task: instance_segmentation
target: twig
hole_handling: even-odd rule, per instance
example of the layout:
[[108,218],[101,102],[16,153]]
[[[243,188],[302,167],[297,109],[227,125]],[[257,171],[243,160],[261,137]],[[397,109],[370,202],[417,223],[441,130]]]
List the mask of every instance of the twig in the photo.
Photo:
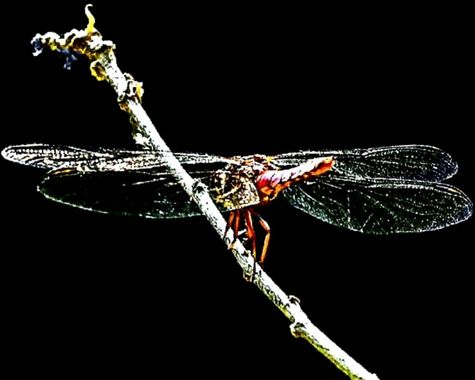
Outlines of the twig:
[[[129,114],[134,128],[134,139],[140,146],[156,150],[161,154],[170,172],[183,187],[187,194],[194,199],[204,215],[229,247],[233,239],[232,231],[226,231],[226,222],[214,203],[205,186],[190,176],[184,169],[158,133],[152,122],[140,104],[143,91],[142,84],[137,82],[128,74],[123,73],[118,67],[114,51],[115,46],[111,41],[103,40],[102,35],[94,28],[95,20],[87,5],[85,10],[89,21],[87,27],[83,30],[74,29],[62,36],[52,32],[43,35],[37,34],[32,41],[36,55],[40,54],[44,47],[61,52],[67,56],[66,63],[67,69],[75,59],[75,54],[84,55],[89,59],[91,72],[98,80],[106,80],[114,89],[118,96],[118,102],[121,108]],[[352,379],[377,380],[378,376],[370,373],[343,351],[312,323],[302,310],[296,297],[286,295],[258,265],[254,263],[254,259],[238,240],[233,246],[232,253],[248,278],[277,306],[292,323],[290,327],[292,334],[296,337],[302,337],[330,360],[341,370]]]

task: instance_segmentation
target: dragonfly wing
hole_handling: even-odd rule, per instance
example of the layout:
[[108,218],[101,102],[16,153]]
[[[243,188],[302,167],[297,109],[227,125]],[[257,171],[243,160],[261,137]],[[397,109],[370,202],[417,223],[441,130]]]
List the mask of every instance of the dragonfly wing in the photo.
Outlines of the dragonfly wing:
[[[31,144],[7,147],[2,152],[3,157],[11,161],[33,167],[52,170],[39,186],[39,190],[48,198],[69,205],[93,211],[115,214],[127,214],[153,218],[176,218],[192,216],[201,214],[198,208],[170,175],[166,163],[166,153],[148,150],[134,151],[103,149],[92,151],[72,147],[41,144]],[[195,178],[200,178],[205,184],[210,185],[210,174],[230,163],[237,163],[233,159],[198,153],[172,153]],[[242,189],[247,190],[242,198],[238,196],[243,192],[229,192],[229,196],[215,191],[215,198],[221,211],[230,211],[259,203],[260,199],[254,184],[249,178],[243,177],[239,184]]]
[[[202,215],[198,207],[171,175],[164,173],[158,173],[154,170],[132,171],[82,172],[66,169],[61,169],[51,172],[45,177],[38,187],[39,191],[49,199],[75,207],[108,214],[129,215],[158,219],[175,218],[181,218]],[[235,193],[231,191],[226,195],[214,188],[212,182],[212,175],[209,170],[195,171],[190,173],[193,177],[198,179],[210,189],[210,194],[221,211],[225,212],[251,206],[260,202],[259,196],[252,181],[243,177],[240,182],[240,191]]]
[[320,157],[331,156],[337,161],[332,171],[335,175],[350,176],[356,176],[364,178],[385,178],[408,179],[435,182],[441,182],[457,173],[457,165],[450,155],[436,147],[420,145],[404,145],[402,146],[394,146],[364,149],[359,149],[336,151],[306,151],[284,154],[275,156],[273,160],[278,166],[285,167],[295,166],[307,160]]
[[202,214],[199,209],[177,182],[172,182],[171,175],[152,175],[148,173],[134,172],[101,172],[83,173],[51,172],[43,180],[38,187],[39,191],[49,199],[72,206],[92,211],[110,214],[125,215],[133,215],[143,217],[159,219],[188,217]]
[[56,169],[61,167],[68,168],[76,167],[78,162],[91,161],[101,159],[111,158],[112,156],[106,152],[95,152],[73,147],[63,147],[44,144],[27,144],[25,145],[9,146],[2,150],[2,156],[6,159],[13,162],[42,169]]
[[13,162],[29,166],[45,169],[50,169],[69,168],[84,172],[91,171],[123,171],[140,170],[154,168],[159,169],[165,167],[165,156],[172,153],[183,165],[212,164],[224,164],[233,162],[233,160],[218,156],[198,153],[173,153],[169,152],[165,153],[149,150],[132,151],[112,149],[101,149],[96,151],[92,151],[68,146],[57,146],[45,144],[29,144],[27,145],[9,146],[2,151],[2,156],[6,159]]
[[341,227],[365,233],[376,234],[405,233],[429,231],[446,227],[466,220],[472,213],[473,206],[471,201],[461,190],[446,184],[409,180],[377,179],[321,177],[310,183],[303,183],[287,189],[283,192],[286,199],[295,207],[325,222]]

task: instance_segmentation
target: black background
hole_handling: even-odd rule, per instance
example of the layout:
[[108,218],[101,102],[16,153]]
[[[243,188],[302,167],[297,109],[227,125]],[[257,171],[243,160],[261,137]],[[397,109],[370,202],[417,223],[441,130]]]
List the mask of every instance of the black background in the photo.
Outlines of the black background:
[[[165,6],[136,1],[126,7],[98,1],[93,9],[100,32],[116,43],[119,66],[145,84],[144,107],[171,148],[178,151],[206,152],[226,155],[418,143],[439,146],[456,157],[461,172],[451,181],[473,198],[473,140],[466,135],[473,122],[473,57],[466,9],[396,9],[339,7],[313,9],[290,5],[261,7],[236,3],[228,6],[193,5]],[[274,376],[290,370],[296,378],[307,375],[321,379],[346,379],[328,360],[289,333],[287,320],[258,291],[243,280],[238,266],[209,225],[201,218],[173,221],[156,221],[98,215],[48,202],[34,190],[43,173],[2,161],[2,290],[3,342],[6,359],[19,374],[29,370],[39,374],[128,374],[135,378],[148,373],[193,373],[199,376]],[[427,234],[379,237],[366,236],[328,226],[278,201],[261,212],[273,229],[266,270],[286,292],[296,295],[312,320],[341,347],[381,379],[456,377],[472,371],[461,364],[472,357],[473,348],[460,349],[460,345],[473,341],[473,270],[469,261],[472,250],[473,221]],[[42,142],[82,146],[133,147],[127,116],[118,109],[112,88],[91,78],[86,61],[79,60],[70,72],[62,69],[63,57],[48,52],[34,59],[29,42],[35,33],[85,27],[84,2],[15,6],[3,15],[16,24],[3,27],[3,119],[0,145]]]

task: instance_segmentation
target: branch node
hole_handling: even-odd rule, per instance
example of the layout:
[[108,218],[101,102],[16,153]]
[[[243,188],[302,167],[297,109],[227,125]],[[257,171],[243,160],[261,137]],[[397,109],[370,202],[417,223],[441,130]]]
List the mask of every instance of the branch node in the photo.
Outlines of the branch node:
[[197,179],[194,179],[192,187],[192,190],[194,194],[202,194],[208,191],[208,188],[204,183]]
[[91,75],[97,79],[98,81],[102,81],[106,79],[107,75],[103,66],[100,61],[96,60],[91,62],[89,67],[90,69]]
[[[119,96],[118,94],[117,101],[121,109],[128,112],[128,101],[131,100],[136,102],[141,103],[144,91],[142,82],[135,81],[131,74],[125,72],[124,75],[126,80],[123,84],[118,90]],[[95,62],[99,63],[98,61]]]
[[[132,127],[132,136],[136,144],[148,150],[153,150],[154,148],[153,144],[151,143],[146,131],[140,121],[134,113],[129,113],[129,121]],[[128,111],[128,109],[125,110]]]
[[293,295],[289,295],[289,303],[295,305],[300,305],[300,299]]
[[303,336],[302,332],[305,328],[305,327],[304,323],[296,321],[290,325],[290,329],[292,336],[294,336],[296,338],[300,338]]
[[252,272],[255,272],[251,269],[252,270],[245,270],[244,268],[243,273],[243,278],[246,282],[253,283],[254,283],[255,279],[255,273]]

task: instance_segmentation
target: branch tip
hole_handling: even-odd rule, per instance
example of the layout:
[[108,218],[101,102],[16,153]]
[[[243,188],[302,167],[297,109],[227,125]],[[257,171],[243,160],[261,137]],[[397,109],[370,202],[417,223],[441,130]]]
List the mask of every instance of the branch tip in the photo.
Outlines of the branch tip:
[[86,28],[85,31],[87,35],[91,35],[94,32],[95,18],[89,8],[90,8],[94,5],[90,4],[87,4],[85,7],[85,12],[86,16],[88,19],[88,23]]

